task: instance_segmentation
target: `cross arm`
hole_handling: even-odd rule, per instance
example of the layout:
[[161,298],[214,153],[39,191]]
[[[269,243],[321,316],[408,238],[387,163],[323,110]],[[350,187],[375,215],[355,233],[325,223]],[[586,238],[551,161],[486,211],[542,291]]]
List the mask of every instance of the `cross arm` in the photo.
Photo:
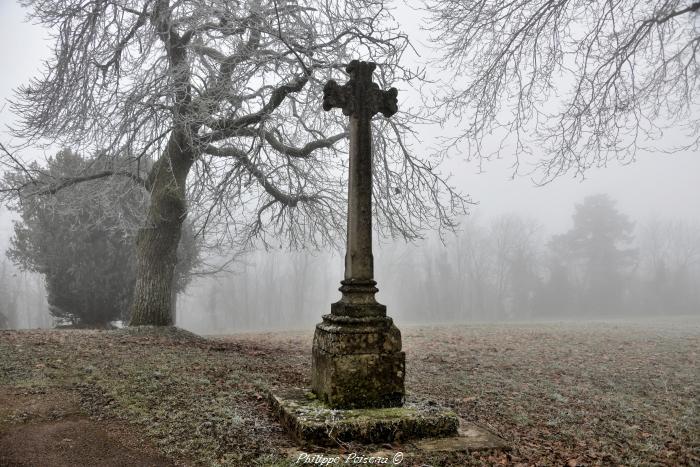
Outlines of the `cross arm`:
[[324,87],[323,92],[323,110],[328,111],[334,108],[341,108],[344,114],[348,116],[354,112],[354,102],[352,98],[352,89],[348,84],[340,86],[335,80],[329,80]]

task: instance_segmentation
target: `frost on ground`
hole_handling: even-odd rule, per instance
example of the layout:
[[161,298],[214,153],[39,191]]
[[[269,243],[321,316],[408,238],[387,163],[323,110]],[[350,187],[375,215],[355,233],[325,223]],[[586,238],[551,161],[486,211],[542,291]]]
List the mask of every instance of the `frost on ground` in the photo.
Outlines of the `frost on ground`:
[[[309,385],[312,332],[249,334],[205,339],[177,329],[143,329],[132,331],[57,330],[53,331],[0,331],[0,464],[103,465],[293,465],[294,445],[278,425],[267,404],[265,393],[269,387],[301,387]],[[638,464],[691,465],[700,463],[700,381],[698,359],[700,348],[700,320],[691,318],[664,321],[409,327],[402,327],[407,358],[407,398],[430,399],[457,412],[460,417],[483,426],[504,437],[514,448],[509,452],[487,452],[470,454],[407,454],[403,465],[583,465]],[[337,452],[371,452],[378,448],[344,445]],[[401,451],[401,444],[380,448]]]

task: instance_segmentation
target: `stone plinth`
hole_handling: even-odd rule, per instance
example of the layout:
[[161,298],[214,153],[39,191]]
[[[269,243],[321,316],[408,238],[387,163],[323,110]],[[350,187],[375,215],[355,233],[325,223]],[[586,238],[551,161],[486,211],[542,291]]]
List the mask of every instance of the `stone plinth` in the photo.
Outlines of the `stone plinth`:
[[324,446],[337,446],[338,441],[376,444],[425,438],[449,437],[458,435],[459,420],[453,412],[433,406],[422,406],[410,403],[397,408],[361,409],[338,410],[330,408],[316,398],[312,392],[300,388],[269,393],[270,403],[291,435],[300,443]]
[[[323,316],[323,321],[316,326],[312,352],[312,391],[331,408],[351,409],[358,408],[400,407],[404,399],[405,354],[401,350],[401,335],[391,318],[379,316],[347,316],[332,314]],[[349,306],[340,302],[333,305],[336,308]]]

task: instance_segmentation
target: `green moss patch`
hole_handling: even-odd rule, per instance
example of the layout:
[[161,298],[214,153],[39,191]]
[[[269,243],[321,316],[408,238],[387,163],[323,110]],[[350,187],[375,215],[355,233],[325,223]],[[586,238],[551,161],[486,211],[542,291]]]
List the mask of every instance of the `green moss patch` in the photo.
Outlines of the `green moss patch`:
[[433,406],[411,403],[402,407],[342,410],[329,408],[318,400],[309,396],[308,391],[296,388],[270,392],[268,396],[273,409],[279,416],[282,423],[298,441],[304,444],[311,444],[332,446],[342,442],[352,442],[373,444],[431,437],[444,437],[457,435],[459,420],[453,412]]

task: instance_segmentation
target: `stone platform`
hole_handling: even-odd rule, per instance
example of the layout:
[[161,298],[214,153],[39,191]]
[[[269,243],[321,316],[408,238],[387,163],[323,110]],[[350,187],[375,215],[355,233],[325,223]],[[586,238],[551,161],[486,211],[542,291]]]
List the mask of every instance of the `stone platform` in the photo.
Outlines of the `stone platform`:
[[273,409],[278,415],[282,424],[295,439],[302,445],[332,446],[337,447],[340,442],[352,442],[366,444],[382,444],[397,441],[403,443],[409,442],[420,450],[464,450],[506,448],[505,442],[489,432],[474,425],[462,423],[460,428],[460,421],[454,412],[430,404],[407,403],[402,407],[371,409],[331,409],[317,399],[311,391],[297,388],[270,392],[268,396]]

